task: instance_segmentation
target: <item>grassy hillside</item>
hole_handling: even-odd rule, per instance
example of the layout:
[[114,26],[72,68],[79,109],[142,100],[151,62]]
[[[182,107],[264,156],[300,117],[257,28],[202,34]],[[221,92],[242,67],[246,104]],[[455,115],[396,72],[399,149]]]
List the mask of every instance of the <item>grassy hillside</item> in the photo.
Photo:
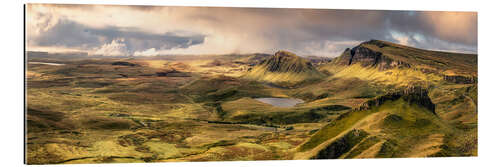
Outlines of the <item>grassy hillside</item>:
[[258,65],[252,68],[247,74],[243,76],[245,79],[256,80],[256,81],[274,83],[274,84],[287,86],[296,84],[307,81],[322,79],[325,75],[316,70],[316,69],[310,62],[305,59],[298,56],[290,52],[284,51],[277,52],[271,57],[263,61]]
[[[354,110],[342,115],[315,133],[312,137],[297,148],[295,159],[351,158],[400,157],[455,156],[469,156],[477,155],[477,55],[431,51],[414,48],[383,41],[372,40],[363,43],[351,49],[347,49],[340,57],[335,58],[332,62],[319,66],[320,70],[330,74],[328,78],[317,84],[318,88],[308,87],[297,89],[297,94],[317,98],[319,94],[326,99],[360,98],[372,101],[381,98],[385,93],[389,93],[402,88],[420,86],[428,90],[428,97],[435,105],[435,111],[431,112],[423,106],[410,103],[403,99],[375,102],[376,106],[360,110]],[[416,143],[411,145],[405,143]]]
[[[462,135],[464,131],[452,127],[447,124],[437,116],[433,114],[426,109],[417,105],[408,104],[405,100],[400,99],[395,101],[388,101],[381,105],[367,110],[350,112],[343,115],[317,132],[307,141],[297,149],[296,159],[353,158],[398,157],[417,157],[440,156],[458,156],[477,155],[474,149],[464,150],[460,150],[460,148],[471,147],[467,142],[454,140],[452,136]],[[477,148],[477,143],[472,147]],[[407,143],[415,143],[410,145]]]
[[432,85],[438,84],[443,81],[443,77],[438,74],[432,73],[425,73],[421,71],[410,68],[399,68],[389,69],[382,71],[376,68],[372,67],[364,67],[359,64],[355,64],[348,66],[336,65],[332,65],[324,66],[319,69],[325,70],[332,74],[329,79],[338,78],[356,78],[368,82],[372,84],[387,85],[391,85],[399,87],[403,87],[413,85],[427,86]]

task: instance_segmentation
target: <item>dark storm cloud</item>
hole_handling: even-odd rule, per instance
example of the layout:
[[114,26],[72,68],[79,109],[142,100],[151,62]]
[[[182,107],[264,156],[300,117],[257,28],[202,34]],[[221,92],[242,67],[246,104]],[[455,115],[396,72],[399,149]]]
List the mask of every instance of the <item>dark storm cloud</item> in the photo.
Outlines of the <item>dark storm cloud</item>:
[[125,44],[126,42],[128,48],[135,51],[138,50],[142,50],[151,48],[160,49],[182,48],[186,48],[190,46],[203,43],[204,39],[204,35],[179,36],[172,32],[168,32],[161,35],[145,33],[140,31],[133,28],[108,27],[103,29],[85,29],[90,33],[97,36],[105,37],[106,44],[112,41],[110,40],[121,38],[125,39]]
[[[399,32],[409,37],[409,43],[417,47],[447,50],[445,49],[460,50],[470,52],[477,52],[477,14],[472,12],[451,12],[409,11],[392,11],[384,13],[386,20],[388,29]],[[419,40],[415,38],[423,38]]]
[[[371,10],[340,10],[318,9],[284,9],[254,8],[200,8],[195,14],[190,13],[185,17],[194,20],[205,20],[209,26],[215,26],[228,32],[236,30],[247,33],[251,32],[257,37],[265,38],[275,43],[273,47],[298,50],[302,50],[309,43],[316,41],[364,41],[372,39],[384,40],[427,49],[440,50],[449,50],[469,52],[477,52],[477,14],[473,12],[441,12],[419,11],[393,11]],[[335,50],[343,50],[341,47]]]
[[204,42],[204,35],[196,35],[182,36],[173,32],[169,32],[162,34],[154,34],[141,31],[135,28],[125,28],[110,26],[103,28],[93,28],[68,20],[62,19],[54,26],[47,31],[43,33],[33,41],[40,46],[50,46],[73,47],[77,47],[87,49],[98,47],[104,44],[110,43],[114,40],[118,39],[122,39],[131,53],[135,51],[140,51],[152,48],[159,49],[184,48],[188,47],[192,45],[200,44]]
[[[409,11],[371,11],[367,10],[363,11],[357,10],[313,10],[308,9],[295,12],[301,14],[288,15],[290,19],[300,20],[297,24],[295,29],[281,29],[278,27],[277,32],[272,32],[282,41],[287,41],[295,39],[299,41],[318,40],[325,40],[342,41],[346,40],[363,41],[371,39],[376,39],[389,41],[398,43],[402,42],[393,34],[399,34],[408,38],[408,44],[427,49],[448,50],[456,50],[470,52],[477,52],[477,14],[469,12],[431,12]],[[295,34],[306,34],[302,37]],[[414,39],[419,37],[419,40]]]
[[91,34],[88,30],[88,28],[80,24],[67,20],[61,20],[54,26],[36,38],[34,42],[41,46],[53,46],[76,47],[84,47],[82,48],[96,47],[101,45],[98,36]]

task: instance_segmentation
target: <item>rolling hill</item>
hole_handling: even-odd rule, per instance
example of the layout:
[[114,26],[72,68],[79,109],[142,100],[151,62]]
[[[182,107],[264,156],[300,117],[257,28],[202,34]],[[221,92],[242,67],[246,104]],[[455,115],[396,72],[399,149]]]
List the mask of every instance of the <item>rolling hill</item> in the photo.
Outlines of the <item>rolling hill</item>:
[[[367,158],[408,157],[459,156],[472,156],[477,155],[477,55],[471,54],[453,53],[425,50],[377,40],[371,40],[362,43],[352,49],[348,48],[338,57],[330,62],[319,67],[320,71],[326,71],[331,75],[319,83],[295,89],[296,96],[310,98],[313,102],[340,99],[360,99],[364,101],[352,110],[338,117],[316,132],[308,140],[296,148],[295,159]],[[317,100],[320,94],[324,98]],[[410,145],[406,143],[415,143]]]
[[[94,59],[64,59],[47,55],[28,57],[27,86],[27,159],[29,164],[139,162],[246,160],[334,159],[341,158],[432,157],[477,156],[477,122],[478,110],[477,55],[429,51],[378,40],[370,40],[348,49],[337,58],[331,59],[311,56],[303,58],[284,50],[272,54],[180,55],[133,58],[98,57]],[[261,98],[300,99],[303,103],[285,107],[263,102]],[[35,62],[57,63],[62,65],[39,64]]]
[[417,87],[412,87],[384,95],[365,102],[360,107],[342,115],[315,133],[311,138],[296,149],[295,159],[324,159],[347,158],[379,158],[402,157],[422,157],[445,156],[468,156],[478,154],[474,150],[474,144],[462,139],[473,140],[475,138],[462,138],[458,141],[455,137],[462,135],[473,135],[474,132],[464,132],[448,124],[435,113],[435,106],[430,99],[427,90]]
[[315,80],[325,77],[325,75],[320,72],[315,68],[311,62],[292,53],[287,51],[277,51],[274,55],[263,61],[251,69],[249,71],[243,78],[254,80],[262,82],[266,82],[275,84],[283,86],[294,85],[303,82]]

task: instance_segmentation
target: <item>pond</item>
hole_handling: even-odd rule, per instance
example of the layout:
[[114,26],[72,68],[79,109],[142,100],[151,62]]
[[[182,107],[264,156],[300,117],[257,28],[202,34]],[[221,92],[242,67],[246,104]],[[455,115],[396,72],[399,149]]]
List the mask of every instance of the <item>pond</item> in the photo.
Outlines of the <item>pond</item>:
[[290,98],[256,98],[254,99],[264,103],[270,104],[277,107],[292,107],[296,105],[297,104],[303,103],[304,101],[300,99]]
[[60,66],[65,64],[54,63],[40,62],[29,62],[29,64],[40,64],[45,65]]

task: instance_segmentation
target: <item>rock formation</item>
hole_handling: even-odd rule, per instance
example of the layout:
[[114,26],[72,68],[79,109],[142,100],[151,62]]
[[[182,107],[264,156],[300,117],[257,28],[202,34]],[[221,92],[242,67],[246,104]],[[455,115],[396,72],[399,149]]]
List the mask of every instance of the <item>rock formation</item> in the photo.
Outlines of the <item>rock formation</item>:
[[402,61],[397,61],[387,56],[380,52],[375,51],[369,48],[364,46],[364,44],[371,44],[376,45],[379,47],[383,47],[388,46],[381,42],[374,40],[370,40],[372,41],[365,42],[351,49],[347,48],[340,57],[338,64],[343,65],[350,65],[358,63],[364,67],[377,67],[381,70],[384,70],[394,68],[403,68],[405,67],[410,69],[411,65]]
[[433,114],[437,114],[435,112],[436,105],[433,103],[428,95],[428,91],[426,89],[419,87],[409,87],[402,90],[384,95],[368,101],[359,106],[356,110],[365,110],[369,109],[373,107],[379,106],[390,100],[391,101],[397,100],[401,98],[406,101],[410,104],[416,104],[421,106],[427,109],[433,113]]

